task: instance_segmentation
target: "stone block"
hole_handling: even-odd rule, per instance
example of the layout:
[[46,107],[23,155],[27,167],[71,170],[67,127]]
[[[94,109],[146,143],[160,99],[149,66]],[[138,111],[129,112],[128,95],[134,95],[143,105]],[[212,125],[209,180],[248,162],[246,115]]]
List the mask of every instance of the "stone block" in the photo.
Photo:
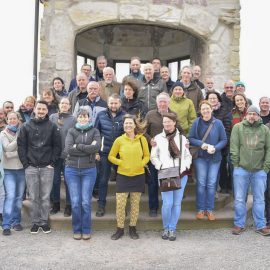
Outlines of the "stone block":
[[105,21],[118,21],[118,4],[110,1],[96,1],[94,2],[82,2],[72,6],[68,11],[69,14],[71,19],[75,25],[79,27],[97,24],[103,24],[107,22]]
[[147,5],[136,5],[124,4],[119,6],[119,16],[120,20],[147,20],[148,14],[148,9]]

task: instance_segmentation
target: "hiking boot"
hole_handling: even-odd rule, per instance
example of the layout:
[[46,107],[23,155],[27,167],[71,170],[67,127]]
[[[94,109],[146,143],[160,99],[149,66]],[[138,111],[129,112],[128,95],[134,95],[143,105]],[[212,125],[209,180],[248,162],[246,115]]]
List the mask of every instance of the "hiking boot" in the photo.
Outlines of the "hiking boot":
[[85,240],[90,240],[91,236],[90,234],[82,234],[82,239]]
[[124,234],[124,228],[120,228],[118,226],[116,231],[111,237],[112,240],[117,240],[123,236]]
[[53,203],[53,206],[50,212],[51,215],[53,215],[59,212],[60,210],[60,203],[59,202],[57,203]]
[[215,221],[216,219],[216,218],[213,212],[211,211],[206,211],[206,215],[207,215],[209,221]]
[[257,233],[263,236],[270,236],[270,229],[265,227],[264,228],[256,230]]
[[136,226],[129,226],[129,235],[131,239],[135,240],[139,239],[139,236],[136,231]]
[[201,210],[202,211],[198,211],[198,213],[196,215],[196,219],[200,220],[204,219],[205,213],[205,212]]
[[79,233],[74,233],[73,235],[73,239],[77,240],[81,240],[82,239],[82,235]]
[[97,199],[99,198],[98,191],[96,191],[94,190],[92,194],[92,198],[93,196],[96,200]]
[[169,238],[169,231],[168,230],[164,230],[161,236],[162,239],[164,240],[168,240]]
[[22,231],[23,229],[23,228],[21,224],[17,224],[13,226],[13,229],[16,231]]
[[4,229],[2,233],[4,236],[8,236],[11,235],[11,230],[9,229]]
[[71,209],[71,205],[66,205],[64,212],[64,217],[67,217],[71,216],[72,210]]
[[150,217],[157,217],[157,210],[155,209],[150,209],[149,214]]
[[40,227],[44,234],[45,233],[46,234],[51,233],[51,229],[49,225],[46,224],[41,226]]
[[168,237],[169,241],[175,241],[176,239],[176,232],[172,230],[170,230],[169,233]]
[[40,227],[36,224],[35,224],[31,227],[30,232],[32,234],[37,234],[39,231]]
[[96,213],[96,216],[99,217],[103,217],[105,213],[105,208],[103,207],[98,207],[98,209]]
[[246,230],[244,229],[246,228],[242,228],[238,226],[234,226],[232,230],[232,234],[235,235],[239,235]]

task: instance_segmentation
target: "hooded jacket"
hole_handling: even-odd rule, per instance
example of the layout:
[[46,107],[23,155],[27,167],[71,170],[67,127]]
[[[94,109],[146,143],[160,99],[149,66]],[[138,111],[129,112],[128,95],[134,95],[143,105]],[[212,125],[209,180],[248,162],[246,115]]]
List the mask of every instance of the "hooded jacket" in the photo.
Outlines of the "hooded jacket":
[[243,121],[235,125],[232,130],[230,141],[230,145],[231,159],[234,167],[242,167],[242,168],[252,172],[258,171],[263,169],[268,174],[270,167],[270,133],[269,128],[262,124],[262,120],[256,121],[252,124],[245,120]]

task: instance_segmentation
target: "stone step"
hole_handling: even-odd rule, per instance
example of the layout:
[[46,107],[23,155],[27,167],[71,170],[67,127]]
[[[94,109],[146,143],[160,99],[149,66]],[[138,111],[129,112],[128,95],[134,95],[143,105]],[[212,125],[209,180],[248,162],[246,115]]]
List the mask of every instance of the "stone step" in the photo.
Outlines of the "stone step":
[[[206,218],[203,220],[196,220],[195,216],[197,211],[183,210],[181,216],[180,220],[178,223],[177,229],[209,229],[224,228],[228,228],[232,227],[233,223],[233,202],[231,201],[222,208],[216,211],[215,212],[217,220],[209,222]],[[93,230],[99,231],[102,230],[114,230],[116,226],[116,222],[115,213],[108,213],[103,217],[99,217],[99,218],[95,216],[95,211],[93,208],[92,215],[92,222]],[[137,226],[139,230],[160,230],[162,227],[162,221],[160,212],[156,218],[149,217],[148,212],[140,211],[139,218]],[[63,211],[54,215],[50,216],[50,221],[51,225],[54,230],[71,230],[71,217],[63,217]],[[23,208],[23,218],[24,222],[30,222],[29,217],[29,201],[25,200]],[[250,212],[251,209],[252,201],[252,197],[253,196],[249,195],[248,200],[247,207]],[[129,218],[129,214],[126,219],[126,226],[128,226]]]

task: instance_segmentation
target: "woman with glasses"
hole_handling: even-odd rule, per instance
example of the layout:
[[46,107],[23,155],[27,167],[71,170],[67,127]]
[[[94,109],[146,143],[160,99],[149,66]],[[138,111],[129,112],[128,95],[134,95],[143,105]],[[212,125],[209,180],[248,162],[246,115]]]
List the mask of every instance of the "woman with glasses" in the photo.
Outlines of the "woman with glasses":
[[[68,97],[64,97],[60,100],[59,107],[59,112],[54,114],[50,115],[50,120],[56,124],[60,130],[62,146],[62,153],[60,158],[57,162],[54,168],[54,174],[53,185],[51,193],[51,199],[53,204],[51,209],[50,214],[55,214],[60,211],[60,197],[61,177],[62,173],[64,175],[64,153],[63,153],[65,145],[65,140],[69,129],[74,127],[76,123],[76,119],[69,111],[71,106]],[[64,212],[64,216],[67,217],[71,215],[71,208],[70,197],[65,177],[64,178],[66,193],[66,204]]]

